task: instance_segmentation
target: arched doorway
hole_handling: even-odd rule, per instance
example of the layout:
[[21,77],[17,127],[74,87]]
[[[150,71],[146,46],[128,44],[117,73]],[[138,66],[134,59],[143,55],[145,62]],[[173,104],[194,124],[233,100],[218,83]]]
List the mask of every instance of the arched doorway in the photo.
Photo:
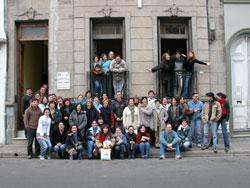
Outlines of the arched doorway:
[[241,35],[241,36],[234,39],[231,46],[230,50],[231,62],[232,87],[232,105],[234,113],[233,112],[234,128],[235,130],[239,130],[250,129],[250,73],[250,35]]

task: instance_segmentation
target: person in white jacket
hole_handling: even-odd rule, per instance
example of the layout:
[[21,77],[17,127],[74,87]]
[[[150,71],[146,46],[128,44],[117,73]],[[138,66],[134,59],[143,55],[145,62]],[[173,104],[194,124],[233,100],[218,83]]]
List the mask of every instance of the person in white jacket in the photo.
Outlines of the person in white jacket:
[[40,145],[41,146],[40,159],[43,160],[46,158],[49,159],[51,159],[49,155],[51,153],[52,147],[50,140],[50,131],[51,121],[50,114],[50,110],[49,108],[45,108],[44,111],[44,115],[39,118],[38,126],[36,134],[38,142]]
[[134,98],[129,98],[129,102],[128,100],[129,105],[124,109],[123,114],[123,124],[126,131],[127,132],[128,132],[128,128],[131,124],[134,128],[135,135],[136,133],[137,135],[137,130],[140,124],[140,115],[139,110],[134,104]]

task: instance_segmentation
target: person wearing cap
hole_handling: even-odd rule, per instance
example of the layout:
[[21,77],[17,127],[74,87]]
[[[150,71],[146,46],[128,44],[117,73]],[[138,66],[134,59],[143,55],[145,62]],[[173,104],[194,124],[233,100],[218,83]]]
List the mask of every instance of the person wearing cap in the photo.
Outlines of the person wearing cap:
[[227,125],[229,124],[230,110],[230,106],[227,100],[226,99],[226,95],[220,92],[221,93],[217,93],[216,96],[217,101],[220,103],[222,111],[222,115],[218,123],[218,128],[221,123],[223,137],[224,139],[225,152],[228,152],[230,148],[230,145],[227,133]]
[[202,150],[208,149],[208,142],[209,132],[210,126],[212,130],[213,144],[213,149],[214,153],[216,153],[218,152],[217,147],[217,128],[218,122],[220,119],[222,115],[222,111],[220,103],[215,100],[214,93],[210,92],[208,93],[206,93],[207,98],[207,102],[204,105],[202,111],[202,121],[204,124],[204,145],[202,148]]

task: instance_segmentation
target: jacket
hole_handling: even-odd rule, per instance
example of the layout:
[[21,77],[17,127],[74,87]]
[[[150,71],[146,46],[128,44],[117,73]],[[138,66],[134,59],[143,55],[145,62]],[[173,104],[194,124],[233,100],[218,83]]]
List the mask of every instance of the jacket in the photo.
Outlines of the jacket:
[[160,143],[166,146],[169,144],[176,145],[174,144],[180,143],[181,139],[178,136],[176,132],[172,130],[171,132],[166,132],[168,131],[164,130],[160,133]]
[[94,69],[91,70],[93,80],[97,80],[101,81],[102,80],[104,75],[104,71],[102,69],[99,71],[98,72]]
[[158,119],[160,123],[160,126],[161,130],[165,129],[166,124],[168,119],[168,114],[166,110],[164,109],[166,108],[161,107],[160,112],[159,110],[159,115],[156,108],[156,110]]
[[[151,143],[151,141],[150,134],[148,133],[139,133],[136,135],[136,139],[138,144],[142,143],[146,143],[147,142]],[[150,139],[143,142],[141,140],[142,136],[148,137]]]
[[182,105],[178,105],[176,108],[176,114],[174,117],[174,111],[173,106],[172,104],[169,108],[168,113],[169,117],[168,120],[168,124],[169,122],[172,126],[174,130],[177,130],[178,126],[180,125],[185,113],[184,109]]
[[96,138],[98,134],[101,130],[98,126],[97,129],[97,131],[94,135],[93,127],[90,127],[87,131],[86,136],[86,140],[92,140],[92,137]]
[[38,127],[36,132],[39,134],[41,135],[39,136],[44,136],[45,133],[47,136],[50,136],[50,130],[51,122],[51,118],[44,115],[40,117],[38,123]]
[[122,58],[120,62],[121,63],[117,63],[115,59],[113,60],[112,61],[110,65],[110,71],[112,72],[113,80],[123,80],[125,79],[125,75],[124,72],[125,72],[127,68],[126,63]]
[[67,131],[64,129],[63,133],[61,134],[59,130],[59,129],[55,131],[54,134],[54,140],[55,146],[58,142],[59,143],[65,144],[66,142],[67,135]]
[[62,120],[64,124],[66,129],[69,129],[70,128],[69,124],[69,120],[70,119],[66,120],[63,118],[68,117],[69,119],[71,112],[72,114],[73,109],[73,105],[68,106],[70,107],[62,107],[61,110],[62,116]]
[[75,149],[75,144],[82,145],[83,141],[83,137],[82,136],[78,134],[77,137],[77,143],[75,142],[73,137],[73,133],[71,133],[67,135],[66,142],[66,147],[67,151],[69,151],[73,149]]
[[[126,145],[127,143],[127,139],[125,135],[123,133],[122,135],[122,139],[121,137],[122,143],[120,143]],[[118,136],[115,134],[114,133],[115,145],[119,145],[116,143],[118,143],[120,139],[119,136]]]
[[74,111],[72,112],[69,118],[69,122],[70,126],[77,125],[83,137],[84,137],[85,133],[85,131],[87,123],[87,116],[85,111],[80,111],[79,114],[76,110],[72,110]]
[[110,107],[104,108],[104,105],[101,109],[100,107],[100,116],[102,116],[104,121],[104,124],[108,124],[110,127],[114,127],[114,117],[112,109]]
[[147,104],[146,108],[142,108],[142,105],[141,104],[139,105],[138,106],[140,113],[140,125],[145,125],[145,126],[150,128],[152,130],[157,130],[157,113],[155,109],[148,105]]
[[221,105],[221,108],[224,108],[225,112],[225,113],[224,115],[223,113],[221,118],[226,118],[226,121],[229,121],[230,115],[230,106],[227,100],[223,99],[225,100],[221,99],[223,100],[219,101]]
[[53,126],[54,130],[57,129],[58,129],[58,125],[62,120],[62,114],[60,110],[56,109],[55,110],[53,114],[51,114],[52,118],[52,122],[54,119],[55,123]]
[[166,80],[169,76],[169,74],[173,74],[175,63],[173,60],[167,60],[169,61],[164,60],[163,61],[153,68],[150,70],[153,72],[159,71],[159,69],[162,73],[162,75]]
[[185,59],[184,61],[183,68],[184,66],[184,71],[189,72],[193,72],[195,62],[196,63],[204,65],[207,65],[207,63],[205,63],[196,59],[193,60],[189,59]]
[[137,143],[136,136],[136,134],[134,133],[130,134],[128,131],[125,135],[127,140],[127,143],[131,144],[130,143],[131,141],[135,141],[133,142]]
[[98,112],[94,106],[92,106],[89,110],[85,105],[84,110],[85,112],[86,110],[87,120],[87,127],[86,127],[87,129],[91,127],[91,124],[93,120],[97,120],[98,116]]
[[30,128],[34,129],[37,129],[38,125],[38,121],[40,117],[42,114],[42,113],[39,107],[33,107],[31,106],[25,110],[24,117],[24,122],[25,126],[28,130]]
[[177,132],[178,136],[184,144],[186,138],[190,139],[188,140],[191,141],[192,130],[191,129],[189,126],[187,126],[184,128],[180,125]]
[[222,110],[219,102],[218,102],[214,100],[213,103],[212,108],[212,112],[210,120],[209,117],[209,102],[206,102],[203,107],[202,114],[202,119],[203,123],[207,123],[209,121],[213,121],[218,122],[220,119],[222,115]]
[[22,97],[21,104],[21,112],[23,116],[24,114],[26,109],[30,106],[30,102],[33,96],[31,93],[31,95],[27,95],[26,93],[26,95]]
[[140,123],[140,113],[138,107],[135,106],[134,121],[132,121],[132,116],[131,112],[128,107],[125,108],[123,112],[123,125],[128,127],[129,126],[131,125],[135,128],[133,129],[137,129],[139,127]]
[[121,106],[117,100],[115,100],[112,105],[113,112],[115,120],[118,118],[122,118],[123,116],[123,112],[126,106],[127,106],[126,101],[125,103],[122,99]]

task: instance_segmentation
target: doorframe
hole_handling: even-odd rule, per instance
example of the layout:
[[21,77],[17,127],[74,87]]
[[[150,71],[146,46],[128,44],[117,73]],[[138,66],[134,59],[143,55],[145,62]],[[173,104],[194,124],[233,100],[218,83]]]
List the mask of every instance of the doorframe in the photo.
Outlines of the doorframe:
[[225,46],[226,46],[226,77],[227,82],[226,85],[226,89],[228,97],[228,100],[230,104],[230,113],[231,111],[230,118],[230,124],[229,128],[231,135],[234,135],[234,124],[233,117],[234,113],[232,103],[233,99],[232,98],[232,77],[231,70],[232,72],[231,61],[231,48],[234,41],[241,36],[248,35],[250,35],[250,29],[243,29],[236,32],[230,37]]
[[[15,127],[15,135],[17,130],[19,130],[20,122],[22,121],[21,106],[21,101],[22,97],[24,94],[23,82],[24,78],[24,74],[23,51],[23,44],[20,42],[25,41],[49,41],[48,30],[48,21],[45,21],[41,22],[16,22],[16,27],[17,39],[16,37],[17,45],[16,44],[17,48],[16,54],[17,60],[17,80],[16,85],[17,83],[16,89],[17,87],[17,93],[15,101],[16,104],[17,102],[17,115],[16,113],[17,119],[17,124]],[[24,27],[46,27],[46,35],[44,36],[38,36],[22,37],[22,28],[26,28]],[[49,60],[49,55],[48,57],[48,62]]]

